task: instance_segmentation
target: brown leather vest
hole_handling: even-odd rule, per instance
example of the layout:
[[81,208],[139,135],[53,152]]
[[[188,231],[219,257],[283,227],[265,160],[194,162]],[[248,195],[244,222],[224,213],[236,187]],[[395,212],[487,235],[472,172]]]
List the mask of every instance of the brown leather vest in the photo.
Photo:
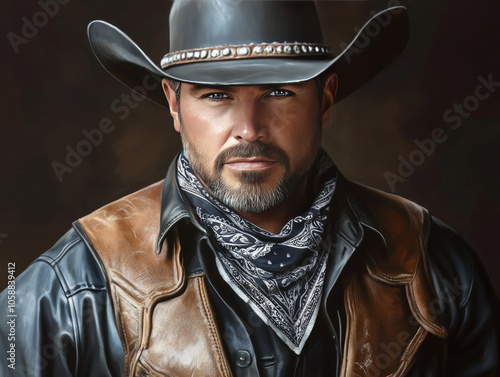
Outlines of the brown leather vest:
[[[160,253],[156,255],[163,181],[109,204],[79,220],[87,236],[100,258],[107,273],[118,329],[125,352],[126,376],[205,376],[215,377],[232,375],[208,298],[203,274],[186,276],[182,265],[181,246],[176,234],[170,234],[164,242]],[[444,338],[448,332],[429,308],[434,296],[426,271],[423,229],[426,213],[424,209],[407,200],[356,184],[351,184],[354,191],[371,211],[388,243],[386,247],[367,247],[356,253],[344,275],[345,287],[344,302],[347,316],[345,344],[342,363],[341,376],[403,376],[411,365],[416,351],[429,333]]]

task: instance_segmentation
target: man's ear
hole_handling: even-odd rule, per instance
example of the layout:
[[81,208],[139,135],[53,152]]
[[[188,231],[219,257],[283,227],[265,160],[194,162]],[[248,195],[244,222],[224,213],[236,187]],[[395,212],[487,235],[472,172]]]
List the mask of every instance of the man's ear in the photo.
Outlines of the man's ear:
[[322,108],[322,123],[323,129],[329,125],[332,109],[335,101],[335,97],[337,92],[338,86],[338,78],[337,74],[333,72],[327,78],[325,82],[323,93]]
[[170,112],[173,118],[174,123],[174,127],[177,132],[180,132],[180,123],[179,106],[176,95],[175,91],[170,87],[168,80],[164,78],[162,81],[162,87],[169,105]]

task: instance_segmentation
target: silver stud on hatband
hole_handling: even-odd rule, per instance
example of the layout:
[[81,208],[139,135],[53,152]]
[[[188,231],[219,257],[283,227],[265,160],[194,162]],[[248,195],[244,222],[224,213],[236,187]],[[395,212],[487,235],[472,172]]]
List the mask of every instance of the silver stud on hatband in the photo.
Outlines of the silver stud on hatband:
[[239,47],[237,50],[237,54],[242,56],[246,56],[249,55],[250,51],[248,47]]

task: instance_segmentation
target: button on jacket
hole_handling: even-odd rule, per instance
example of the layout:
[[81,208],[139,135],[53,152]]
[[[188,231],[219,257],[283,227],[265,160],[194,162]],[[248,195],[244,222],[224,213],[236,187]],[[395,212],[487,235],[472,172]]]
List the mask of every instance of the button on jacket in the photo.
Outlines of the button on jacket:
[[[332,205],[329,231],[333,241],[318,320],[300,356],[291,352],[230,289],[217,272],[212,243],[186,205],[176,184],[174,161],[165,180],[110,204],[81,219],[48,251],[34,261],[16,280],[16,340],[8,341],[9,327],[7,323],[8,291],[0,295],[2,316],[0,343],[2,376],[281,376],[498,376],[500,316],[498,300],[477,257],[455,232],[412,202],[347,181],[340,174]],[[15,347],[15,369],[9,368],[4,356]]]

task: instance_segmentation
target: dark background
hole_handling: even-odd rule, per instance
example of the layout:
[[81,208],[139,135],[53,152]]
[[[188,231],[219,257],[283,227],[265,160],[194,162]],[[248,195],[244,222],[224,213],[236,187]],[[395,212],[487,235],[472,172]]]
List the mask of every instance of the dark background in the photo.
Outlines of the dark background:
[[[164,29],[170,1],[126,1],[68,0],[49,16],[45,25],[30,34],[22,27],[43,10],[38,1],[5,1],[1,19],[1,103],[0,288],[6,287],[7,262],[16,262],[16,275],[68,230],[73,221],[108,202],[163,178],[169,163],[180,148],[180,140],[174,130],[167,110],[146,100],[139,102],[132,100],[127,117],[112,111],[112,104],[131,92],[107,73],[93,56],[86,38],[86,26],[92,19],[103,19],[117,25],[136,41],[156,63],[168,50],[168,34]],[[500,81],[500,63],[498,21],[499,10],[498,1],[441,0],[433,1],[400,0],[410,11],[412,35],[406,50],[397,62],[360,90],[336,106],[331,125],[325,136],[324,145],[346,177],[391,192],[383,173],[390,172],[397,174],[400,156],[406,158],[417,148],[413,140],[430,138],[433,129],[440,127],[447,130],[448,137],[404,182],[395,183],[395,192],[424,206],[434,215],[453,227],[477,250],[498,292],[500,287],[498,240],[500,205],[498,166],[500,161],[499,88],[453,131],[443,119],[445,111],[474,93],[480,76]],[[391,3],[387,1],[320,1],[319,5],[326,40],[335,51],[342,42],[349,42],[373,11],[384,9]],[[60,182],[53,169],[53,162],[65,163],[68,147],[75,149],[85,137],[82,131],[96,129],[103,118],[111,119],[115,127],[71,172],[63,173]],[[8,38],[10,32],[25,39],[16,52]],[[45,21],[39,14],[38,23]]]

